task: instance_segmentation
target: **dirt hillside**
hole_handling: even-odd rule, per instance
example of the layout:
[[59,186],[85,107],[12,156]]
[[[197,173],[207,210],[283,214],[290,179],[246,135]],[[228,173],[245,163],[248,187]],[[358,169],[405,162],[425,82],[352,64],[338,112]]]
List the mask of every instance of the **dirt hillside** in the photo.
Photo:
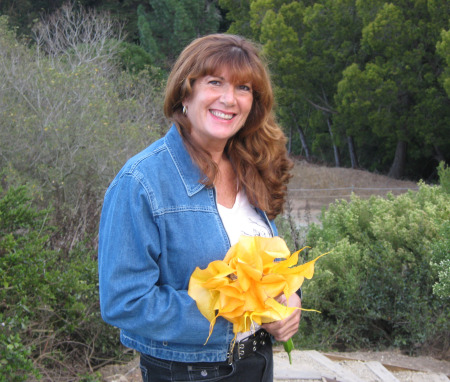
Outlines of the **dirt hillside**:
[[316,222],[322,208],[327,206],[336,200],[343,199],[349,200],[352,192],[362,198],[367,198],[373,195],[385,195],[390,192],[396,195],[412,190],[417,190],[418,186],[416,182],[392,179],[386,176],[372,173],[362,170],[358,170],[346,168],[327,167],[296,160],[292,178],[288,186],[289,191],[288,202],[286,208],[286,212],[291,213],[300,224],[306,225],[312,222]]

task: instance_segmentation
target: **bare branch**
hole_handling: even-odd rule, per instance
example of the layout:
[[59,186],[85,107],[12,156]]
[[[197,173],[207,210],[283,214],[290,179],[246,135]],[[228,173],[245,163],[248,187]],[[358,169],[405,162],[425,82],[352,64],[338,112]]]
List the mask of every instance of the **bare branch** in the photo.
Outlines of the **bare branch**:
[[111,59],[117,51],[118,47],[123,40],[123,25],[112,18],[109,14],[79,7],[73,1],[64,4],[61,8],[52,14],[43,16],[41,20],[32,30],[39,49],[43,50],[46,54],[55,60],[63,60],[73,67],[88,63],[94,63],[101,66],[110,63]]
[[335,110],[331,109],[332,108],[322,106],[315,103],[309,99],[306,99],[308,103],[309,103],[315,108],[318,110],[328,113],[333,114],[337,114],[339,113]]

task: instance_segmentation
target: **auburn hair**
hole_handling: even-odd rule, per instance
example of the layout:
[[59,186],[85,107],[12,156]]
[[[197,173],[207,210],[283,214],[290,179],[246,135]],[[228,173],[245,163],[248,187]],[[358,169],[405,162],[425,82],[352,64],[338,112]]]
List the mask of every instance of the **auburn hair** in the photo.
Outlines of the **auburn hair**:
[[217,75],[223,67],[227,69],[232,83],[251,83],[253,94],[253,105],[244,126],[227,142],[225,150],[235,170],[239,186],[244,188],[251,204],[265,211],[271,220],[283,211],[292,164],[287,154],[286,145],[286,138],[282,130],[276,123],[273,112],[274,98],[269,72],[256,45],[243,37],[227,34],[212,34],[194,40],[183,50],[174,65],[167,81],[164,106],[164,112],[167,118],[175,123],[191,156],[206,176],[199,180],[207,186],[212,187],[218,171],[218,167],[207,152],[194,143],[190,135],[191,127],[189,120],[182,112],[182,102],[192,94],[194,82],[198,79],[207,75]]

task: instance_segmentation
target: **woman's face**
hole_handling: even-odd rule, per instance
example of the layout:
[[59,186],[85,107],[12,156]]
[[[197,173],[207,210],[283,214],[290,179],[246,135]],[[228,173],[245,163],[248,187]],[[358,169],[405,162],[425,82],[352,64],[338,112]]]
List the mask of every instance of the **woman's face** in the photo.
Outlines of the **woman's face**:
[[244,83],[231,83],[228,70],[224,69],[213,75],[209,75],[199,78],[194,82],[192,94],[182,104],[187,107],[187,117],[190,121],[192,126],[191,134],[193,139],[204,149],[208,151],[219,150],[223,150],[229,138],[235,135],[244,124],[249,114],[252,107],[253,97],[252,86],[250,82]]

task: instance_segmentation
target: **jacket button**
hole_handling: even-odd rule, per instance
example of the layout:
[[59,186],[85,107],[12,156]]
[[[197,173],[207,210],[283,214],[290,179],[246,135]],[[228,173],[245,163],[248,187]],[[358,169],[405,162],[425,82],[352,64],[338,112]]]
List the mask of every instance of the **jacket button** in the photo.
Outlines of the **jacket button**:
[[168,342],[167,341],[163,341],[163,346],[168,346]]

